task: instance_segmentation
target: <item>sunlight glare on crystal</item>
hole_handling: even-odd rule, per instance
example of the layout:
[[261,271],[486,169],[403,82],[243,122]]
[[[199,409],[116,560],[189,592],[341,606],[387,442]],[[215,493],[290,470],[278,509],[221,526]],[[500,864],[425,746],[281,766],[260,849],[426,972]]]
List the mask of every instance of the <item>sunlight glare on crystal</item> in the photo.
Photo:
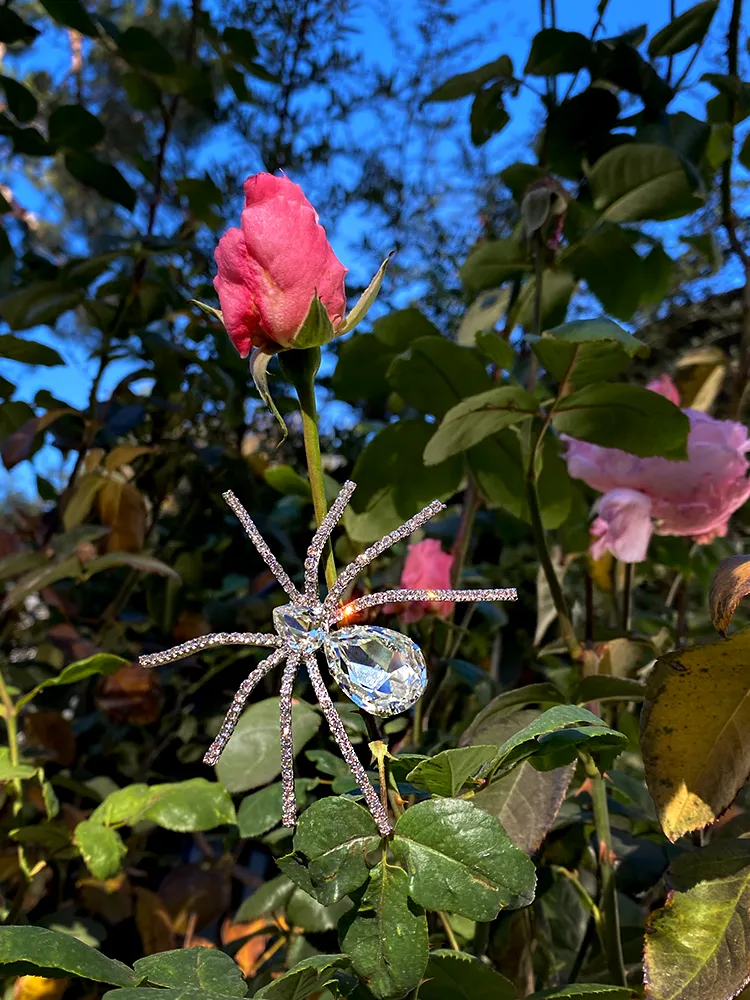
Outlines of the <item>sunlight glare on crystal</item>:
[[273,614],[274,625],[278,634],[287,645],[297,652],[306,653],[313,652],[319,648],[326,634],[324,624],[319,615],[312,609],[300,605],[288,604],[274,609]]
[[345,694],[358,706],[375,715],[388,716],[399,714],[415,703],[423,692],[427,681],[426,665],[419,646],[407,637],[383,627],[354,625],[331,633],[324,639],[324,649],[331,673]]

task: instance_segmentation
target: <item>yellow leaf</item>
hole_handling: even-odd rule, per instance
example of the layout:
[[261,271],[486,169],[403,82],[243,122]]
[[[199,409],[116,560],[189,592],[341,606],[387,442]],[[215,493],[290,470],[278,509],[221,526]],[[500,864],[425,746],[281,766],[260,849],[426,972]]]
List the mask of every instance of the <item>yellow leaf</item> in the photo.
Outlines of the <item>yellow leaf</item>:
[[50,978],[29,975],[19,977],[16,981],[13,988],[13,1000],[59,1000],[67,988],[69,980],[65,978]]
[[750,556],[738,555],[722,559],[715,573],[709,591],[709,607],[714,628],[723,636],[740,601],[750,593]]
[[610,593],[612,590],[612,577],[613,557],[611,553],[605,552],[599,559],[595,560],[589,557],[588,562],[588,571],[594,583],[599,590],[605,593]]
[[118,469],[124,465],[128,465],[136,458],[142,455],[152,453],[159,449],[153,446],[122,445],[113,449],[107,456],[104,462],[105,468],[109,471],[113,471]]
[[728,358],[720,348],[713,346],[705,346],[689,350],[678,359],[675,381],[680,394],[681,405],[706,412],[711,408],[721,389],[726,375]]
[[107,481],[97,496],[97,504],[100,517],[103,523],[112,529],[107,539],[107,552],[140,552],[145,545],[146,522],[146,507],[142,496],[138,489],[130,483],[123,483],[112,479]]
[[98,474],[92,473],[83,476],[77,480],[73,493],[65,505],[63,513],[63,525],[66,531],[82,523],[88,515],[99,491],[104,487],[107,481],[104,477]]
[[649,682],[641,725],[641,742],[647,783],[666,835],[673,841],[684,834],[711,825],[732,802],[750,772],[750,629],[729,639],[673,652],[659,658]]
[[143,887],[136,887],[134,891],[136,896],[136,911],[135,915],[136,925],[142,941],[145,955],[150,955],[175,948],[175,935],[170,918],[160,897],[155,893]]

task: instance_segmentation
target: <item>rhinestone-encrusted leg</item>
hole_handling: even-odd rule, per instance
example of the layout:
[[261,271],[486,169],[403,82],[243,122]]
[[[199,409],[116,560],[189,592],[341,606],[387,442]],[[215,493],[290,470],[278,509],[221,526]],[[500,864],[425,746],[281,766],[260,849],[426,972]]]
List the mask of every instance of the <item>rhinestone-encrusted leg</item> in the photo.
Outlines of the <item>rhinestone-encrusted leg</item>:
[[236,633],[215,633],[192,639],[170,649],[156,653],[143,655],[138,658],[138,664],[143,667],[148,668],[154,667],[179,660],[190,655],[215,646],[232,645],[251,645],[267,647],[277,647],[281,645],[281,640],[276,635],[267,633]]
[[347,735],[343,724],[334,706],[321,674],[314,656],[306,656],[305,661],[307,669],[315,694],[343,757],[350,769],[362,793],[381,834],[386,837],[392,833],[392,828],[386,812],[371,783]]
[[334,585],[331,589],[323,605],[325,610],[330,613],[346,588],[364,569],[367,565],[393,545],[408,536],[441,511],[446,509],[446,505],[439,501],[434,501],[392,532],[368,548],[351,563],[343,569]]
[[274,652],[257,666],[242,683],[234,697],[219,732],[204,756],[204,764],[215,765],[234,731],[248,697],[260,680],[264,677],[266,673],[285,659],[288,654],[287,650],[282,647]]
[[431,590],[419,590],[401,589],[370,594],[358,598],[339,608],[334,617],[333,621],[342,621],[363,610],[380,605],[416,602],[437,602],[441,601],[452,602],[507,601],[517,601],[517,592],[515,588],[503,589]]
[[285,570],[281,566],[262,536],[260,532],[241,503],[232,491],[228,491],[223,494],[225,500],[237,517],[262,558],[282,587],[294,602],[299,602],[301,597]]
[[341,517],[356,486],[352,481],[345,481],[337,497],[315,533],[308,549],[305,561],[305,600],[312,603],[317,597],[319,564],[322,553],[333,529]]
[[294,783],[294,755],[292,725],[292,711],[293,707],[292,696],[295,678],[300,661],[299,655],[291,655],[283,671],[280,693],[280,734],[282,793],[282,824],[286,827],[294,827],[296,820],[296,805]]

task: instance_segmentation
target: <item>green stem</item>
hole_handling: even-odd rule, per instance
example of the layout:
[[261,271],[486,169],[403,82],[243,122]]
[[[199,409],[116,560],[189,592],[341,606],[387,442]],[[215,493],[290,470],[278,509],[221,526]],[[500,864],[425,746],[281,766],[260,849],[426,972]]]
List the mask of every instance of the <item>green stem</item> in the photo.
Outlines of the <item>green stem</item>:
[[600,877],[600,897],[599,906],[601,917],[601,930],[610,976],[615,985],[627,985],[622,948],[615,876],[612,860],[611,846],[612,842],[608,808],[606,784],[593,759],[589,754],[582,753],[581,757],[591,788],[595,827],[598,843],[598,853]]
[[632,623],[632,595],[633,573],[633,563],[625,563],[622,594],[622,630],[625,635],[630,634]]
[[10,765],[15,766],[19,765],[17,718],[17,711],[8,691],[2,671],[0,671],[0,701],[3,707],[3,714],[8,741]]
[[[328,510],[326,498],[318,426],[318,416],[315,395],[315,379],[320,363],[320,348],[310,348],[283,352],[280,359],[283,372],[293,383],[299,400],[305,452],[316,522],[319,527]],[[337,577],[332,548],[329,540],[324,553],[326,582],[329,588],[333,586]]]

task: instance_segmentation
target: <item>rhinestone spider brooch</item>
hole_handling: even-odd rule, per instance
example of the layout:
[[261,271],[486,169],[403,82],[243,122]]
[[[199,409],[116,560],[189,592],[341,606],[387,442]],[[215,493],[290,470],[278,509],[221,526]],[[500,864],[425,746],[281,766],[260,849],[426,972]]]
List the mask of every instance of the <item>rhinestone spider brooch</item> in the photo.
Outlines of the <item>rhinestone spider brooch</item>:
[[373,560],[447,507],[437,500],[368,548],[343,570],[321,603],[318,593],[320,557],[356,486],[347,481],[314,535],[305,559],[304,593],[300,593],[277,560],[240,502],[231,490],[222,495],[291,602],[272,611],[276,633],[217,633],[195,638],[163,652],[141,656],[138,663],[145,668],[170,663],[214,646],[245,645],[271,647],[275,650],[252,671],[239,688],[216,737],[204,757],[205,764],[215,765],[234,731],[248,697],[263,677],[274,667],[285,662],[280,688],[280,729],[283,824],[290,828],[296,821],[292,728],[293,687],[298,667],[303,660],[315,694],[343,757],[350,769],[383,836],[393,832],[388,816],[350,741],[318,667],[316,652],[322,648],[331,673],[343,692],[358,706],[379,717],[400,714],[416,702],[427,684],[426,666],[421,650],[412,640],[393,630],[373,625],[345,625],[332,632],[332,627],[368,608],[394,603],[429,601],[515,601],[516,589],[424,590],[399,589],[370,594],[342,604],[346,589]]

